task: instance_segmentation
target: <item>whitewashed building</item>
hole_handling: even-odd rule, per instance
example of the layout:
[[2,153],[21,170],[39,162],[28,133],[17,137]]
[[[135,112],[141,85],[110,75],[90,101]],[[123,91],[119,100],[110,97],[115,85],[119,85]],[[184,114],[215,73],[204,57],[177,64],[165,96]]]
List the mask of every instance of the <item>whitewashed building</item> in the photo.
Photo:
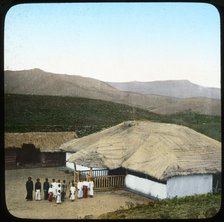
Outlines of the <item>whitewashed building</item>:
[[161,199],[186,196],[190,195],[208,193],[213,191],[214,183],[214,175],[220,174],[221,170],[221,143],[195,131],[187,127],[171,124],[158,123],[149,121],[129,121],[79,139],[75,139],[66,144],[63,148],[75,152],[67,156],[68,165],[74,164],[95,168],[118,169],[120,168],[125,169],[125,185],[127,189],[140,193],[147,196]]

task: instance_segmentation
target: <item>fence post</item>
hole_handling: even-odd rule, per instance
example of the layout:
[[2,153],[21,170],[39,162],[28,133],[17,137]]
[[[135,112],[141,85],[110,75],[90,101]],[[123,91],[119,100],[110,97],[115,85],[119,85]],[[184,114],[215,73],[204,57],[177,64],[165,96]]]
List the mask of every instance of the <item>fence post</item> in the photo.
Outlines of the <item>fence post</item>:
[[[76,181],[76,164],[74,162],[74,184]],[[78,182],[78,181],[77,180],[77,182]]]

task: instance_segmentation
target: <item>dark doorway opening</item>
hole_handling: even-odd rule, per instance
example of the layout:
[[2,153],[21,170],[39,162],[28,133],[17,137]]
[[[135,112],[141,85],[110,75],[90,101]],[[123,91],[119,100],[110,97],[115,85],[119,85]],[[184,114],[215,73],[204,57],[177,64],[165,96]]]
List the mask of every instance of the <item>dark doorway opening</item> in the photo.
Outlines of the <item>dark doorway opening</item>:
[[36,147],[32,144],[23,144],[22,148],[21,148],[20,152],[18,152],[17,158],[17,162],[19,162],[21,164],[35,164],[40,162],[40,149],[36,149]]

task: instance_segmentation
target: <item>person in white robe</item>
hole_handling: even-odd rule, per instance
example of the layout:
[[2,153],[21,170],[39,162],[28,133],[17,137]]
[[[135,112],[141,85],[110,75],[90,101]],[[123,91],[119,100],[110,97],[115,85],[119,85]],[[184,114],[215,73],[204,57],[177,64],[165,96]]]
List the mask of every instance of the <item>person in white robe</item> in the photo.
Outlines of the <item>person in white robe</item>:
[[59,183],[58,186],[56,196],[56,203],[58,204],[62,203],[61,198],[61,187]]
[[86,180],[83,181],[83,186],[85,186],[89,187],[89,182]]
[[89,180],[89,188],[88,192],[89,190],[88,195],[91,197],[93,197],[94,193],[94,184],[93,180]]
[[62,185],[60,181],[60,179],[58,179],[58,182],[56,184],[56,190],[58,187],[60,183],[60,187],[62,187]]
[[57,190],[59,186],[60,183],[60,188],[62,184],[61,183],[59,178],[58,181],[56,183],[56,193],[57,195]]
[[56,184],[55,179],[52,179],[52,181],[51,186],[52,184],[53,197],[56,198],[57,192],[56,194],[57,186],[57,182]]
[[74,185],[74,184],[73,182],[70,188],[70,200],[73,201],[75,200],[75,193],[76,189]]
[[83,182],[81,181],[80,180],[77,184],[78,193],[78,197],[79,199],[83,198]]

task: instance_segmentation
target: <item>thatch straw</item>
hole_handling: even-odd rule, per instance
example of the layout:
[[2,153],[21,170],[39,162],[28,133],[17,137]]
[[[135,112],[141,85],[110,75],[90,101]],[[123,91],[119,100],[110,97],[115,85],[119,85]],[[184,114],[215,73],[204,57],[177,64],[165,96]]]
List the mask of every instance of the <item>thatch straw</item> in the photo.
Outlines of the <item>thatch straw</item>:
[[112,169],[119,167],[123,167],[147,174],[159,180],[165,180],[169,177],[177,175],[202,174],[216,173],[221,171],[221,143],[186,127],[173,124],[158,123],[147,121],[136,121],[131,124],[123,123],[97,133],[78,139],[73,140],[61,146],[66,151],[78,151],[72,155],[68,161],[90,167],[105,167]]
[[32,144],[36,147],[35,148],[39,149],[43,152],[54,152],[61,151],[59,148],[61,144],[62,144],[75,138],[77,138],[77,136],[75,132],[30,132],[28,133],[5,133],[5,148],[9,149],[12,148],[22,148],[23,144]]

